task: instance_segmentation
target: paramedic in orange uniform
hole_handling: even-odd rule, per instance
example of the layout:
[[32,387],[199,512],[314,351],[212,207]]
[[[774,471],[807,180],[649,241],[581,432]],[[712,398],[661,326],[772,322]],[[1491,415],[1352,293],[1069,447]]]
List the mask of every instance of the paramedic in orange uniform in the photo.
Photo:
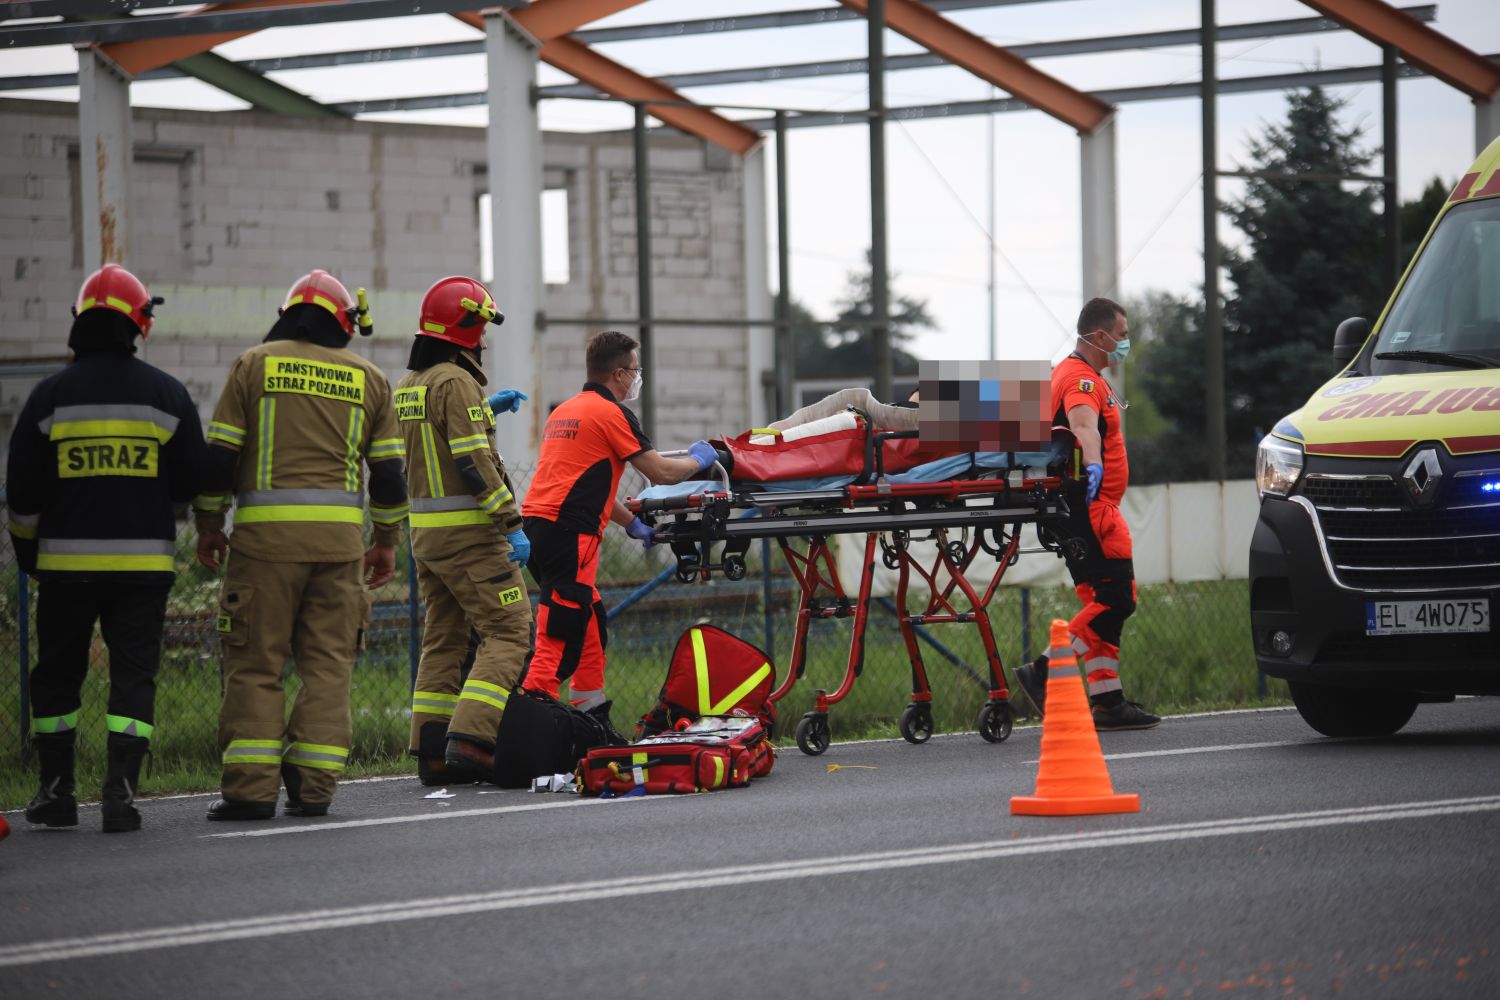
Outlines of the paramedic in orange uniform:
[[[1118,669],[1122,627],[1137,605],[1130,532],[1119,507],[1128,484],[1128,461],[1120,417],[1128,403],[1116,396],[1101,371],[1124,360],[1129,348],[1128,321],[1123,307],[1106,298],[1093,298],[1083,308],[1078,319],[1076,349],[1054,368],[1050,388],[1055,425],[1071,429],[1086,485],[1086,517],[1078,516],[1072,522],[1085,546],[1081,557],[1069,556],[1068,567],[1084,609],[1069,622],[1073,646],[1084,667],[1096,730],[1148,729],[1157,725],[1161,719],[1124,697]],[[1018,669],[1018,680],[1039,711],[1044,709],[1046,656]]]
[[615,740],[604,689],[605,649],[607,645],[606,610],[595,585],[601,539],[606,526],[613,520],[648,549],[653,543],[653,528],[631,515],[615,495],[626,462],[655,484],[673,484],[694,477],[718,460],[715,450],[704,440],[689,447],[689,457],[666,457],[654,450],[635,414],[621,403],[638,398],[643,379],[637,341],[622,333],[608,330],[592,337],[587,346],[587,381],[580,392],[554,409],[544,428],[538,463],[522,508],[524,530],[533,547],[528,566],[540,589],[535,651],[522,687],[558,696],[560,683],[568,680],[572,704],[599,717]]

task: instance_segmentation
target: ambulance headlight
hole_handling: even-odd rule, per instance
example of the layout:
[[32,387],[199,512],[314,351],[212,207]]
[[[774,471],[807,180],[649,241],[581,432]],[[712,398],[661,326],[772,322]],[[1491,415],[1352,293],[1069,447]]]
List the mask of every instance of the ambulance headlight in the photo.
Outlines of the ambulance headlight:
[[1259,444],[1256,457],[1256,481],[1260,495],[1287,496],[1298,482],[1304,464],[1304,453],[1301,446],[1267,434]]

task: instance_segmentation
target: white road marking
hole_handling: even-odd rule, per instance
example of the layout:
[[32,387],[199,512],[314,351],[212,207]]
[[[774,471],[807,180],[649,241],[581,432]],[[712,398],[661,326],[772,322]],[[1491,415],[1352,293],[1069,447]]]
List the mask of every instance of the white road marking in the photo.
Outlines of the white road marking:
[[[1309,745],[1338,742],[1324,738],[1311,738],[1304,740],[1289,740],[1156,750],[1103,755],[1105,760],[1120,760],[1231,751],[1236,751]],[[1026,764],[1038,764],[1040,759],[1033,759],[1022,762]]]
[[827,877],[1046,854],[1395,821],[1448,817],[1500,811],[1500,795],[1473,797],[1283,814],[980,842],[913,850],[898,850],[623,877],[561,885],[549,885],[252,917],[0,946],[0,967],[31,965],[75,959],[441,917],[819,877]]
[[[317,833],[354,828],[392,825],[536,811],[601,804],[612,804],[620,800],[574,797],[558,801],[539,801],[526,804],[429,812],[414,815],[281,826],[270,826],[203,835],[198,839],[224,839]],[[688,798],[692,796],[642,796],[627,801],[657,802]],[[447,801],[436,804],[447,807]]]

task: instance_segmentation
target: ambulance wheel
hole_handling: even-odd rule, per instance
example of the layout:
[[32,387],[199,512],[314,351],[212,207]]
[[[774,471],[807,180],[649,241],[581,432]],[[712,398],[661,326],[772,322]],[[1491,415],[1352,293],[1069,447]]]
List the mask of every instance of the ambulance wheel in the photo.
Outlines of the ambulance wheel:
[[722,570],[726,578],[731,581],[739,581],[745,578],[747,571],[745,559],[738,555],[727,555],[723,558]]
[[1011,735],[1013,726],[1012,712],[1009,704],[1005,702],[990,701],[982,708],[977,719],[977,729],[981,738],[990,743],[999,743],[1004,741]]
[[830,730],[826,716],[820,716],[815,713],[808,713],[799,721],[796,731],[796,739],[800,750],[805,754],[815,756],[823,754],[830,746]]
[[934,731],[930,705],[925,703],[911,703],[903,710],[899,718],[900,733],[905,740],[913,744],[921,744],[930,740]]

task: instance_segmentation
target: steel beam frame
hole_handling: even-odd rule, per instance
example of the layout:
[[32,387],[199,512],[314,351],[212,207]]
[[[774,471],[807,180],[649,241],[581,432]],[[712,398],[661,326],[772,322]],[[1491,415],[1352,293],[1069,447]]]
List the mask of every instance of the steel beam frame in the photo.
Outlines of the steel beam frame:
[[[1094,132],[1114,114],[1112,107],[1031,66],[1028,62],[972,33],[915,0],[888,0],[884,18],[890,28],[988,82],[1003,89],[1085,134]],[[870,0],[839,0],[846,6],[862,12],[870,10]]]
[[[483,40],[465,41],[244,60],[234,64],[257,73],[284,72],[320,68],[485,54]],[[866,74],[867,60],[856,58],[663,75],[655,78],[663,85],[677,89],[743,83]],[[1011,54],[1032,59],[1190,45],[1196,45],[1201,34],[1197,28],[1030,43],[1008,47]],[[1221,25],[1220,40],[1250,40],[1348,30],[1330,18],[1316,17]],[[0,77],[0,91],[77,85],[76,73]],[[942,58],[926,52],[886,57],[887,72],[947,65]],[[540,97],[596,97],[600,92],[587,84],[557,84],[539,88]],[[187,75],[173,66],[136,73],[136,81],[176,78]],[[1436,5],[1424,4],[1400,8],[1421,22],[1435,19]],[[591,31],[574,32],[573,38],[587,42]]]
[[1378,45],[1395,47],[1405,61],[1418,67],[1476,100],[1486,100],[1500,94],[1500,68],[1466,47],[1380,0],[1302,0],[1306,5],[1337,21]]

